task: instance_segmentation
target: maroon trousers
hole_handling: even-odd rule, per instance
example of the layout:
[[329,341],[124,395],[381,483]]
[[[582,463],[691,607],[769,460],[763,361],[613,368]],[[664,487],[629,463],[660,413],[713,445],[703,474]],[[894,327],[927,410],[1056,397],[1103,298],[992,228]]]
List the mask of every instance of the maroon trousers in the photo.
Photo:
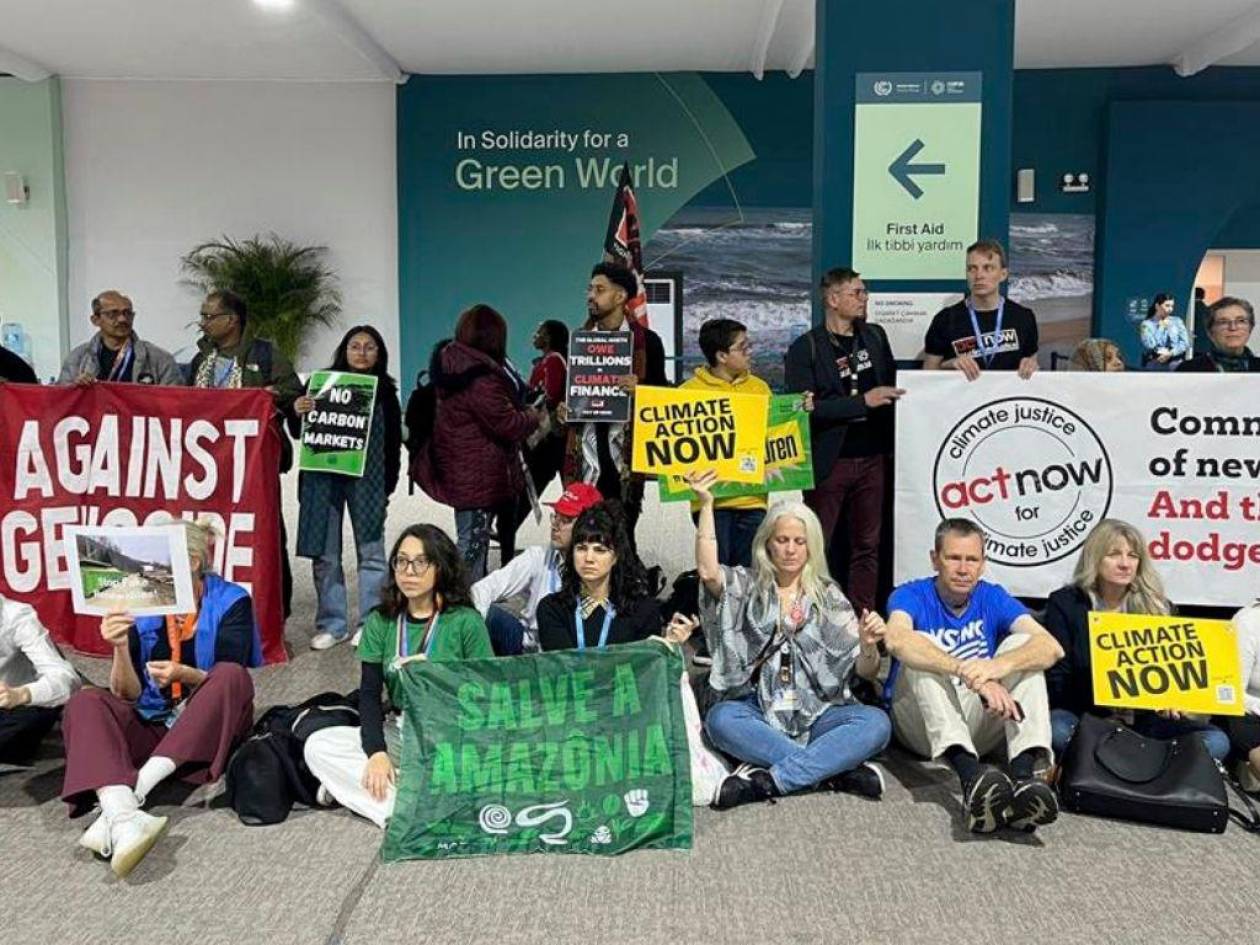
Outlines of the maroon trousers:
[[196,783],[217,780],[222,774],[236,744],[248,734],[253,724],[253,684],[247,669],[235,663],[215,664],[192,694],[177,721],[168,729],[164,722],[143,720],[132,704],[104,689],[86,688],[74,695],[63,709],[62,728],[66,754],[66,769],[61,798],[78,809],[94,802],[93,792],[106,785],[134,786],[139,768],[153,754],[172,759],[181,778]]
[[838,458],[825,479],[802,495],[806,504],[820,519],[824,540],[829,547],[834,539],[838,523],[842,523],[847,532],[849,551],[848,585],[844,589],[856,612],[875,609],[879,563],[879,555],[885,476],[885,456]]

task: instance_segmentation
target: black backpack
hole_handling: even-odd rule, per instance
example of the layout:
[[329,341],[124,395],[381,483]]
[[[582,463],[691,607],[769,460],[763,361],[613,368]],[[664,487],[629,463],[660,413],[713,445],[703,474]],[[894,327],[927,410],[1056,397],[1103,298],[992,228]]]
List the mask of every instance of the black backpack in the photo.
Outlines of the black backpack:
[[295,706],[274,706],[257,721],[250,737],[235,752],[226,771],[227,800],[243,824],[250,825],[268,825],[285,821],[295,802],[314,807],[319,783],[306,766],[303,751],[305,738],[322,728],[341,725],[360,725],[357,691],[346,696],[326,691]]

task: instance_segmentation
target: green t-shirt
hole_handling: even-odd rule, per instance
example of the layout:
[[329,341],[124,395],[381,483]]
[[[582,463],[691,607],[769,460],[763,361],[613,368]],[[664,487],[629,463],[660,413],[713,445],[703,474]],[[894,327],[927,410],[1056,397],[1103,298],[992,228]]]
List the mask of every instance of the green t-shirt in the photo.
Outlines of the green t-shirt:
[[[488,633],[482,616],[472,607],[457,607],[441,612],[429,656],[432,660],[456,660],[494,657]],[[397,620],[373,611],[364,623],[357,653],[360,662],[380,663],[383,667],[385,683],[391,702],[400,706],[398,691],[398,669],[393,665],[398,653]],[[408,618],[406,622],[407,644],[406,652],[408,656],[418,654],[429,623]]]

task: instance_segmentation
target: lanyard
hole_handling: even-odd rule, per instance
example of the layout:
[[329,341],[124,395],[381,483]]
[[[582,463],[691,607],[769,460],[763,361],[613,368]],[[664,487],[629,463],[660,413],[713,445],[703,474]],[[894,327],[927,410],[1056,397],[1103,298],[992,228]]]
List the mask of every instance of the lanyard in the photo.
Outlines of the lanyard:
[[[604,620],[596,649],[602,649],[606,646],[612,621],[615,615],[615,609],[611,602],[606,602]],[[584,651],[586,647],[584,623],[582,612],[581,602],[579,601],[575,609],[575,616],[577,647],[578,651]]]
[[548,593],[555,593],[559,591],[561,583],[558,568],[557,556],[553,552],[548,565]]
[[976,311],[969,297],[966,303],[977,345],[977,351],[984,359],[985,366],[989,367],[996,353],[993,349],[997,347],[1001,340],[1002,325],[1005,301],[1005,297],[1001,297],[997,311],[994,330],[992,334],[993,343],[986,348],[979,325]]
[[[397,653],[394,666],[400,666],[402,661],[408,656],[406,610],[399,614],[397,625]],[[435,611],[419,647],[426,657],[430,655],[436,635],[440,614]]]
[[229,359],[225,367],[222,371],[218,370],[218,364],[220,357],[216,355],[210,355],[216,359],[212,368],[213,376],[213,387],[218,388],[224,388],[230,379],[235,365],[234,359]]
[[129,340],[123,350],[116,355],[113,365],[106,380],[109,381],[121,381],[134,360],[134,347],[133,342]]

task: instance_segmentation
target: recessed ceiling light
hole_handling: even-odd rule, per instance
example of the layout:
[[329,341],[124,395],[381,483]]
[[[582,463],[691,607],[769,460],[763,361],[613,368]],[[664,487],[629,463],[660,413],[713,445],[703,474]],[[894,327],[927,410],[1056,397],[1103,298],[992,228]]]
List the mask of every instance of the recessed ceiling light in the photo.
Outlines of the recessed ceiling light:
[[264,9],[276,11],[287,11],[296,6],[297,0],[254,0],[255,4]]

